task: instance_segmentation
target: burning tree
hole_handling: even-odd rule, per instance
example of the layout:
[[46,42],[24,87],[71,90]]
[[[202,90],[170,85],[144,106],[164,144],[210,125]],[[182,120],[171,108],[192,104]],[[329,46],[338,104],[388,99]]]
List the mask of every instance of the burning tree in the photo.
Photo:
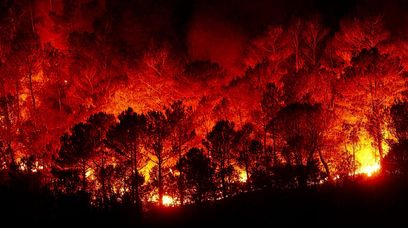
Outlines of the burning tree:
[[128,178],[131,191],[130,199],[132,204],[134,204],[141,209],[141,203],[139,189],[142,177],[140,178],[139,169],[144,158],[142,156],[142,147],[146,139],[147,119],[145,115],[134,112],[132,108],[129,108],[118,116],[119,122],[112,126],[107,133],[107,146],[117,153],[123,162],[130,170],[129,178]]
[[[171,10],[144,10],[157,4],[139,2],[87,1],[30,1],[0,1],[0,168],[30,174],[40,171],[47,174],[44,182],[52,182],[56,190],[71,194],[82,191],[90,193],[93,205],[109,208],[109,203],[127,202],[141,209],[143,199],[164,205],[174,205],[229,197],[235,193],[268,188],[308,187],[313,184],[336,181],[361,174],[370,175],[382,167],[390,174],[406,174],[406,131],[407,69],[408,43],[403,30],[398,31],[380,16],[346,16],[332,22],[323,15],[294,16],[282,23],[270,21],[248,31],[245,25],[235,51],[216,50],[217,56],[212,56],[213,51],[205,47],[202,55],[194,53],[196,44],[209,37],[204,30],[190,37],[189,25],[181,36],[168,31],[175,28],[173,19],[162,23],[160,19],[174,17]],[[224,45],[214,44],[217,49]]]

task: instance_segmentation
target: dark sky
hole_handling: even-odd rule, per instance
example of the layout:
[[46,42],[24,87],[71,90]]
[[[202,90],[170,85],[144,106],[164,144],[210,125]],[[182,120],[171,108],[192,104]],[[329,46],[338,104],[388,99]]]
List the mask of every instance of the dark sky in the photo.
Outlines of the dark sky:
[[194,15],[203,14],[209,19],[214,18],[227,21],[238,26],[243,30],[250,33],[255,33],[262,29],[265,25],[276,23],[283,24],[289,21],[292,17],[297,16],[306,17],[312,14],[320,14],[328,25],[335,26],[342,17],[349,16],[363,16],[375,14],[383,14],[387,22],[394,23],[402,19],[406,21],[408,6],[408,1],[404,0],[305,0],[192,0],[179,0],[174,2],[176,6],[174,12],[177,25],[185,28],[186,25],[194,19]]

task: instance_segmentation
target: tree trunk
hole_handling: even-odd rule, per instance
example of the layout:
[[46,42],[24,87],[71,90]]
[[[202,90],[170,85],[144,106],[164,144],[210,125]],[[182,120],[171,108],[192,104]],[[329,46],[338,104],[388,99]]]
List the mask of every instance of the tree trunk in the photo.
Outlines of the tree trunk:
[[15,85],[16,83],[16,103],[17,115],[16,113],[17,117],[17,124],[21,123],[20,122],[20,104],[19,100],[20,96],[20,83],[18,79],[16,77]]
[[138,162],[137,155],[137,149],[135,149],[134,160],[132,163],[133,163],[134,175],[135,181],[133,189],[134,189],[134,194],[136,205],[138,208],[142,208],[142,204],[140,199],[139,190],[139,175],[137,165],[137,160]]
[[37,109],[36,108],[36,105],[34,93],[33,89],[32,74],[32,70],[30,69],[29,73],[28,77],[29,75],[29,88],[32,101],[33,110]]
[[299,60],[300,62],[299,49],[299,39],[297,30],[295,34],[294,32],[293,38],[293,42],[295,50],[295,70],[296,74],[298,72],[300,67],[300,63]]
[[225,199],[227,195],[225,175],[225,166],[224,162],[225,164],[224,158],[222,158],[221,165],[221,176],[222,192],[223,198]]
[[61,113],[62,109],[62,97],[61,86],[58,82],[58,104],[59,110]]
[[87,183],[86,178],[86,162],[83,158],[82,163],[82,191],[85,192],[86,190],[87,185],[86,181]]
[[14,154],[14,152],[11,146],[12,137],[11,126],[10,114],[9,107],[9,103],[5,89],[4,82],[4,81],[0,76],[1,92],[1,97],[5,98],[4,99],[4,118],[6,127],[6,131],[7,135],[6,134],[7,152],[9,153],[10,159],[10,167],[15,168],[16,166]]
[[184,204],[184,187],[183,170],[183,162],[181,158],[182,158],[181,151],[181,144],[179,141],[178,151],[178,155],[180,163],[180,168],[179,173],[180,171],[179,178],[179,189],[180,201],[180,205],[183,206]]
[[383,158],[383,154],[384,154],[382,145],[383,137],[382,135],[380,126],[378,127],[377,138],[377,143],[379,154],[379,160],[381,164]]
[[296,61],[295,66],[295,72],[297,73],[299,70],[299,51],[297,46],[296,45],[295,58],[295,63]]
[[354,142],[352,147],[353,153],[353,168],[352,166],[353,170],[353,177],[355,177],[356,173],[356,155]]
[[160,206],[163,206],[163,195],[164,195],[162,179],[162,160],[161,156],[158,156],[158,188],[159,200]]
[[102,156],[101,173],[101,182],[102,192],[103,208],[107,209],[107,195],[105,179],[105,163],[103,155]]
[[248,165],[249,161],[248,156],[246,156],[245,166],[246,178],[246,182],[245,180],[246,184],[247,190],[249,190],[249,163]]
[[322,151],[319,149],[318,151],[319,157],[322,163],[324,168],[329,182],[331,183],[332,181],[332,179],[329,167],[322,154]]
[[131,203],[134,204],[135,202],[135,196],[134,179],[135,175],[134,168],[134,151],[131,151],[130,156],[131,156],[130,160],[131,158],[131,185],[130,183],[131,191]]
[[267,125],[265,122],[264,127],[263,131],[264,129],[263,141],[263,150],[266,157],[267,155],[267,144],[266,146],[267,142]]
[[275,166],[279,165],[277,164],[278,162],[276,150],[276,135],[274,127],[272,127],[272,131],[273,149],[274,162],[274,166]]

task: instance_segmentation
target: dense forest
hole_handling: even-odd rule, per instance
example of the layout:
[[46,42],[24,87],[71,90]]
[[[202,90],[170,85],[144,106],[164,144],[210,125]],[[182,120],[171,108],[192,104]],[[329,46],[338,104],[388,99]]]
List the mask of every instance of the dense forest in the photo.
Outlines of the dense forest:
[[262,202],[259,196],[281,195],[299,197],[296,192],[305,190],[322,191],[325,196],[336,193],[326,190],[345,185],[345,192],[368,188],[364,183],[373,182],[369,178],[407,180],[408,174],[408,27],[407,6],[401,1],[371,4],[364,1],[351,1],[327,3],[323,1],[290,1],[294,4],[262,1],[249,7],[249,1],[170,1],[48,0],[0,0],[0,187],[1,199],[19,199],[6,201],[18,210],[17,202],[29,211],[41,208],[41,213],[56,207],[76,208],[78,214],[97,215],[111,210],[111,216],[138,217],[145,213],[154,214],[159,207],[165,215],[168,208],[189,208],[193,205],[212,205],[232,199]]

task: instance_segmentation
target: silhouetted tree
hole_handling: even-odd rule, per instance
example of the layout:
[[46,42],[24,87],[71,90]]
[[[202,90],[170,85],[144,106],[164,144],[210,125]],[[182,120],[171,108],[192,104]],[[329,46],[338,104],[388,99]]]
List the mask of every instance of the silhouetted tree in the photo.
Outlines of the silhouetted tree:
[[234,142],[238,155],[237,160],[239,164],[243,167],[244,167],[247,183],[247,187],[249,187],[250,173],[252,173],[252,169],[256,158],[252,152],[254,152],[253,148],[250,147],[254,145],[252,145],[251,134],[253,131],[253,126],[250,124],[245,124],[242,128],[236,132],[236,137]]
[[147,115],[147,119],[148,145],[152,150],[152,154],[155,159],[153,160],[157,165],[157,180],[159,200],[160,205],[163,205],[164,186],[163,185],[163,166],[166,161],[170,158],[171,154],[165,147],[166,139],[168,139],[171,130],[166,115],[159,111],[150,111]]
[[276,115],[283,106],[283,95],[281,90],[273,83],[268,83],[262,96],[261,102],[261,106],[263,115],[263,129],[264,133],[263,138],[263,148],[266,155],[267,143],[267,134],[270,133],[273,141],[273,159],[275,166],[277,162],[276,146],[277,144],[277,136],[276,127],[273,121]]
[[119,122],[111,127],[107,133],[107,145],[111,148],[130,165],[131,175],[130,173],[131,199],[131,203],[141,208],[141,204],[139,190],[140,185],[139,170],[138,171],[139,164],[142,160],[141,153],[141,149],[145,139],[145,134],[147,127],[147,120],[145,115],[134,112],[132,108],[129,108],[125,111],[124,111],[118,116]]
[[49,85],[48,90],[53,90],[55,96],[48,98],[55,102],[59,112],[63,111],[63,99],[66,95],[65,87],[69,83],[69,79],[64,68],[64,63],[65,57],[62,51],[54,47],[49,43],[47,43],[44,48],[44,59],[42,63],[42,68],[48,80],[47,80]]
[[80,190],[78,187],[81,183],[80,174],[79,170],[75,169],[60,169],[54,168],[51,170],[51,174],[55,177],[55,179],[52,184],[52,187],[54,191],[58,191],[69,195],[72,194],[72,195],[76,193]]
[[229,189],[230,179],[232,175],[233,168],[231,165],[232,158],[234,157],[233,153],[234,146],[234,141],[236,133],[234,129],[234,123],[227,120],[221,120],[216,123],[211,132],[208,133],[203,143],[209,151],[211,161],[213,162],[216,168],[216,176],[220,178],[221,190],[223,198],[227,197],[229,193]]
[[210,159],[205,156],[202,149],[195,148],[191,148],[186,155],[181,158],[177,163],[177,167],[185,173],[185,177],[184,177],[187,189],[192,190],[192,195],[193,201],[197,203],[202,202],[213,188],[212,178],[214,174],[214,169],[211,165]]
[[392,121],[391,125],[392,125],[395,131],[395,135],[396,135],[398,139],[407,139],[408,137],[408,102],[403,102],[399,101],[392,106],[390,110]]
[[82,122],[75,125],[71,130],[71,134],[65,133],[61,138],[61,146],[59,151],[59,155],[58,162],[63,165],[70,167],[76,167],[76,169],[80,170],[81,175],[82,187],[82,191],[87,191],[87,180],[86,175],[88,167],[88,161],[94,154],[94,149],[95,145],[92,136],[91,127],[87,124]]
[[87,191],[87,171],[92,165],[88,163],[90,159],[99,156],[102,160],[101,168],[104,169],[104,153],[103,151],[105,135],[110,126],[114,121],[114,116],[103,113],[97,113],[88,118],[87,122],[83,123],[82,122],[77,124],[71,129],[71,133],[65,133],[61,138],[61,146],[59,152],[58,162],[64,166],[73,167],[79,169],[81,174],[82,187],[82,191]]
[[389,151],[382,162],[382,165],[385,171],[391,173],[395,175],[400,175],[406,179],[408,176],[408,102],[398,102],[393,105],[391,109],[392,125],[394,128],[398,141],[392,143]]
[[316,169],[316,164],[317,154],[325,169],[326,173],[330,178],[330,173],[329,168],[322,154],[322,145],[323,141],[324,125],[322,117],[322,110],[320,105],[300,104],[295,103],[288,106],[283,109],[278,113],[277,118],[280,132],[286,140],[286,144],[282,150],[282,154],[285,159],[287,165],[294,167],[297,182],[299,187],[305,187],[308,180],[318,173],[319,169]]
[[272,187],[273,181],[273,170],[280,166],[276,165],[272,167],[269,164],[269,157],[266,157],[263,151],[263,144],[258,139],[254,139],[249,142],[248,148],[248,154],[251,160],[250,164],[251,168],[251,175],[249,180],[255,188],[259,188]]
[[96,167],[97,175],[96,175],[101,184],[102,202],[104,207],[106,207],[108,202],[108,192],[107,187],[108,183],[107,182],[109,179],[107,169],[107,162],[109,157],[108,150],[106,147],[106,136],[109,129],[115,122],[115,116],[111,115],[101,112],[99,112],[90,116],[87,122],[92,128],[94,133],[93,135],[95,143],[95,147],[94,148],[96,157],[93,160],[93,162]]
[[170,107],[166,108],[165,112],[167,117],[170,128],[170,138],[172,150],[178,157],[179,163],[178,167],[180,172],[179,174],[178,187],[181,206],[184,204],[184,171],[183,166],[182,155],[185,151],[186,144],[192,140],[195,136],[195,131],[193,128],[193,118],[192,107],[185,107],[182,101],[175,101]]
[[11,108],[14,97],[9,94],[5,95],[4,86],[3,82],[0,78],[0,86],[4,88],[0,91],[2,92],[0,98],[0,115],[2,118],[0,131],[0,135],[2,140],[3,145],[5,154],[4,155],[6,162],[10,167],[14,167],[15,165],[15,158],[14,151],[12,148],[12,141],[15,134],[13,130],[12,120],[11,115]]

